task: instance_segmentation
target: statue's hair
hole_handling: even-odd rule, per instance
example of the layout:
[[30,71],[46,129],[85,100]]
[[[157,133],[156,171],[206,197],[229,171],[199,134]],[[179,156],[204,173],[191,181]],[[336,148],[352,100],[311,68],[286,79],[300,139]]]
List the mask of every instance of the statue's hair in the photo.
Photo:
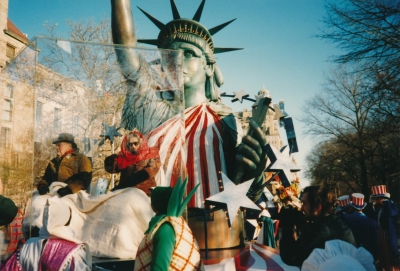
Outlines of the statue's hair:
[[179,33],[174,34],[167,38],[163,44],[162,48],[167,48],[174,41],[178,41],[187,42],[201,49],[205,57],[207,65],[212,65],[214,70],[212,77],[207,77],[205,89],[206,91],[206,97],[211,101],[218,101],[219,94],[218,93],[218,89],[223,83],[223,78],[222,74],[216,64],[216,60],[213,53],[206,42],[198,36],[187,33],[183,33],[179,32]]

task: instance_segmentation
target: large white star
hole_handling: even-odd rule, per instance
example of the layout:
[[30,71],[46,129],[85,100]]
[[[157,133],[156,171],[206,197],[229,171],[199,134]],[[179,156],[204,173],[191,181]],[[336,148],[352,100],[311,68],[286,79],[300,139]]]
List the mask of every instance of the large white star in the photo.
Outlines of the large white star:
[[246,195],[253,181],[253,179],[245,182],[238,185],[235,185],[225,174],[221,172],[224,189],[225,190],[206,199],[206,202],[215,205],[225,204],[227,207],[229,218],[230,225],[231,225],[240,207],[252,209],[259,210],[259,208],[254,202],[249,199]]
[[[299,167],[293,163],[291,157],[285,153],[278,151],[273,145],[267,144],[264,148],[271,162],[265,171],[270,172],[279,172],[278,175],[282,183],[285,188],[290,186],[291,182],[291,172],[301,171]],[[284,152],[286,147],[282,148],[282,150]]]
[[233,103],[234,101],[239,100],[242,104],[243,98],[245,98],[249,96],[248,94],[245,94],[244,89],[242,89],[238,92],[233,92],[234,94],[234,98],[232,100]]

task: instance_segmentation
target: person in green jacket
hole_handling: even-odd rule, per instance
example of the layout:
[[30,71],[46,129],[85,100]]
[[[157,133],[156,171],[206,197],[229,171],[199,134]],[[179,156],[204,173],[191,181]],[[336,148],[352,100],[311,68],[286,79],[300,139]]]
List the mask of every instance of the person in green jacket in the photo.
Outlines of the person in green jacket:
[[150,196],[151,200],[151,205],[156,215],[149,221],[149,226],[141,243],[139,246],[136,257],[134,270],[139,271],[150,270],[154,271],[177,270],[204,270],[200,255],[200,250],[194,237],[190,229],[184,219],[181,215],[190,199],[198,186],[193,189],[185,199],[182,199],[183,194],[186,190],[187,180],[183,183],[179,180],[174,188],[160,186],[153,189]]

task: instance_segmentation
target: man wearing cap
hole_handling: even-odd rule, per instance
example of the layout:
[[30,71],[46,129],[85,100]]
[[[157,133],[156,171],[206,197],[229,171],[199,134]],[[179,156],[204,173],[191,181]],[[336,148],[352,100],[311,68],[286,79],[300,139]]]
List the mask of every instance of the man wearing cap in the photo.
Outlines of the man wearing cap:
[[353,234],[346,224],[333,214],[334,210],[335,197],[332,192],[325,187],[315,186],[308,186],[303,190],[302,201],[303,203],[301,209],[309,223],[302,232],[301,236],[296,240],[294,236],[294,225],[298,222],[292,219],[297,216],[298,210],[289,208],[288,209],[282,208],[281,211],[282,237],[280,243],[280,255],[283,262],[289,265],[301,266],[302,264],[309,256],[315,248],[324,248],[326,241],[337,239],[356,245]]
[[[49,190],[49,186],[54,182],[62,182],[67,183],[67,187],[61,188],[57,191],[60,196],[64,196],[68,194],[76,193],[81,190],[85,190],[90,183],[92,174],[92,165],[90,160],[84,155],[80,153],[72,134],[66,133],[61,133],[53,143],[56,147],[57,156],[50,161],[41,180],[38,184],[38,190],[41,195],[46,194]],[[84,172],[87,174],[80,174],[76,176],[73,175]]]
[[343,214],[340,218],[349,226],[353,233],[357,246],[358,247],[362,246],[367,250],[373,255],[375,261],[379,260],[378,259],[378,250],[377,225],[376,221],[366,216],[362,211],[365,207],[367,205],[364,201],[364,195],[360,193],[352,193],[352,200],[349,205],[353,212]]
[[373,207],[374,212],[373,213],[374,218],[378,225],[378,234],[379,256],[380,265],[386,270],[399,270],[399,261],[398,242],[396,230],[397,222],[399,215],[399,207],[394,202],[390,200],[390,194],[387,193],[385,185],[372,186],[372,193],[371,198],[374,202]]

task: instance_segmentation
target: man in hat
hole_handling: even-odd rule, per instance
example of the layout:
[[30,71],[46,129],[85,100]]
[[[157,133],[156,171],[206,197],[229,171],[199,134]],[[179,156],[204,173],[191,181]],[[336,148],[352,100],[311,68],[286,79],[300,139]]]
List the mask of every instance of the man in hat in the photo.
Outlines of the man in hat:
[[[41,195],[45,194],[49,192],[49,186],[54,182],[62,182],[67,183],[67,186],[58,190],[59,196],[64,196],[69,194],[76,193],[81,190],[85,190],[91,182],[92,170],[92,165],[90,160],[84,155],[79,152],[79,149],[75,143],[73,135],[68,133],[61,133],[53,143],[56,148],[57,156],[50,161],[41,180],[37,186],[38,190]],[[73,175],[84,172],[86,173],[76,176]]]
[[371,198],[374,202],[373,207],[373,217],[378,225],[378,234],[379,256],[380,265],[386,270],[399,270],[399,261],[398,242],[396,230],[397,222],[399,215],[399,207],[394,202],[390,200],[390,193],[387,193],[385,185],[372,186],[372,193]]
[[124,138],[121,145],[121,150],[119,154],[114,154],[106,158],[104,163],[105,165],[105,170],[110,173],[116,173],[121,172],[119,184],[114,189],[121,189],[129,187],[135,187],[142,190],[149,196],[150,192],[149,188],[157,186],[156,185],[155,177],[160,168],[160,159],[158,151],[156,148],[148,146],[147,140],[141,133],[135,130],[128,133]]
[[296,240],[294,236],[294,226],[297,222],[293,218],[298,216],[298,210],[291,208],[286,209],[282,207],[281,212],[282,237],[280,243],[280,255],[283,262],[289,265],[301,266],[304,260],[306,260],[315,248],[324,248],[326,241],[337,239],[356,245],[353,234],[347,225],[333,214],[334,210],[335,197],[331,191],[325,187],[315,186],[309,186],[304,189],[302,197],[302,205],[301,210],[304,214],[304,216],[309,222],[307,226],[303,229],[300,237]]
[[360,193],[352,193],[352,200],[349,205],[350,205],[351,213],[344,213],[340,218],[349,226],[353,233],[357,246],[358,247],[362,246],[367,250],[373,255],[375,261],[379,260],[378,259],[378,250],[377,225],[376,221],[366,216],[363,212],[363,210],[367,205],[364,201],[364,195]]

